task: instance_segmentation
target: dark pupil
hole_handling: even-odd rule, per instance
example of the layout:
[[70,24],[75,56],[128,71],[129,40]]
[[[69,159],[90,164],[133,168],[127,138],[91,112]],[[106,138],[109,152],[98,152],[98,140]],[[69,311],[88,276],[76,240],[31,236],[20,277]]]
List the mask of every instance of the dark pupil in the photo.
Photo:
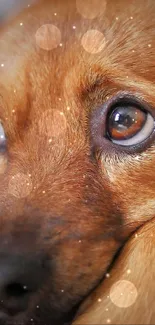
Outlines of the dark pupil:
[[125,108],[123,107],[118,109],[114,112],[112,121],[113,127],[121,130],[125,130],[131,127],[133,123],[135,123],[136,118],[135,113],[135,109],[131,108]]
[[130,106],[124,107],[119,106],[119,108],[116,108],[112,113],[109,120],[109,134],[113,139],[120,140],[131,138],[133,136],[142,128],[145,123],[146,119],[146,114],[138,108]]

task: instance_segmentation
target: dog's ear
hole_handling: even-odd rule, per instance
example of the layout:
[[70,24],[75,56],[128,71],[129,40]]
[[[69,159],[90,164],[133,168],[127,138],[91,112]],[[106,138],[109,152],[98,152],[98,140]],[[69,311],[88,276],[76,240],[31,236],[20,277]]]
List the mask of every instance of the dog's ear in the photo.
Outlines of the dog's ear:
[[152,221],[144,226],[136,233],[133,236],[125,246],[109,274],[107,274],[101,285],[97,289],[81,306],[79,310],[73,325],[104,324],[155,324],[154,296],[155,276],[154,269],[155,251],[153,248],[155,244],[154,231],[155,233],[155,221]]

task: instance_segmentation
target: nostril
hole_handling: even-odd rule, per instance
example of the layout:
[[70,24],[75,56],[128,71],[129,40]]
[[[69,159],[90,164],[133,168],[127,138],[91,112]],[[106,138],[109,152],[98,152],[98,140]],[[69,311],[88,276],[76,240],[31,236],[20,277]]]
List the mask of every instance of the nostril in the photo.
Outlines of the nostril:
[[6,286],[6,292],[7,296],[14,297],[21,297],[27,294],[29,291],[26,285],[22,285],[19,283],[12,283]]

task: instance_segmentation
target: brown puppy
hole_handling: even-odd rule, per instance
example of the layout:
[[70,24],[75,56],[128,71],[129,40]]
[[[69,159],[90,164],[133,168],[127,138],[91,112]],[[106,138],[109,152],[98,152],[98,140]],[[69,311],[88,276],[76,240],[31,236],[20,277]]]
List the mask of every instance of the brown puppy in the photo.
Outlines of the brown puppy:
[[[154,216],[155,169],[154,164],[154,75],[155,21],[154,14],[155,6],[154,1],[144,2],[132,1],[127,7],[125,1],[96,1],[92,12],[90,2],[84,7],[80,1],[44,0],[33,7],[29,6],[20,16],[3,27],[0,37],[0,101],[1,135],[0,218],[1,222],[0,253],[0,324],[45,324],[61,324],[71,321],[79,304],[97,286],[112,263],[116,253],[133,231]],[[99,321],[94,307],[97,322]]]

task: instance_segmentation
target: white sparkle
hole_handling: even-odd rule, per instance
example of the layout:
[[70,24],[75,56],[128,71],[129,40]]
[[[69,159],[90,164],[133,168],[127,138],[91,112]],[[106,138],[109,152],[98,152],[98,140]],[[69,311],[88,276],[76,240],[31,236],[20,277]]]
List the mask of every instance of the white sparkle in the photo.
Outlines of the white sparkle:
[[50,144],[52,141],[51,137],[48,141]]
[[59,98],[59,102],[60,101],[63,99]]
[[60,112],[60,115],[64,115],[64,113],[62,112]]
[[64,291],[62,288],[61,292],[63,293]]
[[61,47],[64,45],[61,43],[58,45]]
[[36,308],[39,309],[39,305],[37,305]]
[[54,15],[57,16],[57,13],[55,11]]
[[13,108],[12,113],[15,113],[15,110]]
[[133,16],[131,16],[130,19],[133,20]]
[[109,319],[107,319],[107,323],[111,323],[111,320]]
[[4,135],[1,135],[0,138],[3,139],[5,138]]
[[28,176],[31,177],[32,176],[29,172]]
[[27,290],[27,286],[25,284],[23,287],[24,290]]
[[135,234],[135,238],[139,237],[138,236],[138,234]]
[[2,62],[1,67],[4,67],[4,63],[3,64]]
[[110,274],[108,273],[106,273],[106,278],[109,278],[110,276]]
[[133,54],[135,51],[136,50],[132,50]]
[[99,297],[98,302],[101,302],[103,300],[100,298]]
[[148,44],[148,46],[150,49],[152,45],[150,44]]
[[116,17],[116,20],[120,19],[118,18],[120,17]]
[[67,108],[68,112],[70,109],[70,107],[68,105]]
[[43,190],[42,193],[45,194],[45,190]]
[[14,93],[16,93],[16,89],[14,89]]
[[107,308],[104,310],[108,311],[110,309]]
[[79,243],[81,243],[81,240],[79,240]]
[[76,29],[76,26],[74,24],[72,28],[75,29]]
[[31,318],[32,323],[33,322],[33,318]]
[[30,184],[31,183],[27,183],[28,187]]
[[23,23],[21,21],[20,26],[23,26]]

